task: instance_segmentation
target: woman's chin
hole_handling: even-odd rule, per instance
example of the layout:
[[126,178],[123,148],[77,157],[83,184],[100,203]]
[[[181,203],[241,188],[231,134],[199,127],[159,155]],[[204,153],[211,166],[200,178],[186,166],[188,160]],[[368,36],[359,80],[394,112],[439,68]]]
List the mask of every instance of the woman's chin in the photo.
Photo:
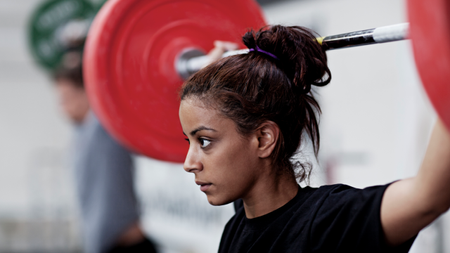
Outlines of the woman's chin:
[[219,206],[227,204],[232,202],[234,200],[229,200],[222,198],[220,198],[208,195],[207,198],[209,203],[214,206]]

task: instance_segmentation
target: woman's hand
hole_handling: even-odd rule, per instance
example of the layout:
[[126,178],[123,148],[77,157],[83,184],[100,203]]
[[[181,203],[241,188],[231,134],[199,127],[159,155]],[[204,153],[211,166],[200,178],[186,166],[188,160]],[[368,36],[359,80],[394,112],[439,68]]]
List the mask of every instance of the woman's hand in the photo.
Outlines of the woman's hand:
[[207,55],[209,59],[208,63],[205,65],[207,65],[213,62],[222,58],[222,56],[225,52],[238,49],[238,44],[232,42],[222,41],[214,41],[214,48],[210,51],[209,51]]

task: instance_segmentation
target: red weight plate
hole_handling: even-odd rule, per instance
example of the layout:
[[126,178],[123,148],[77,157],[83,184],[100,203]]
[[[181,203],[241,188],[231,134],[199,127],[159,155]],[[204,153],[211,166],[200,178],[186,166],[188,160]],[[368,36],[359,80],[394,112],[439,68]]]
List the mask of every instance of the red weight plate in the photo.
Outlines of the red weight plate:
[[93,109],[106,129],[123,143],[139,153],[156,159],[174,162],[184,162],[188,146],[182,131],[178,116],[179,99],[178,91],[183,82],[174,68],[175,58],[183,49],[196,48],[206,52],[212,49],[214,40],[234,41],[241,44],[241,36],[250,28],[258,29],[266,23],[259,7],[253,0],[109,0],[96,16],[89,32],[84,55],[84,76],[87,90]]
[[438,114],[449,130],[450,128],[450,2],[447,0],[408,0],[408,12],[410,23],[410,37],[412,41],[416,65],[422,80],[423,85],[430,99]]

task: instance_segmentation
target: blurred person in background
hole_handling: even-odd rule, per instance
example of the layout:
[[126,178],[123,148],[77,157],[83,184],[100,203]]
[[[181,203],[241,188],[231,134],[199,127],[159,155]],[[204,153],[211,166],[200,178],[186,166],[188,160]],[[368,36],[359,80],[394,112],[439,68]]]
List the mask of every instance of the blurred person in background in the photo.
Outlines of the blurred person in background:
[[86,253],[96,253],[143,252],[150,253],[157,252],[154,243],[145,236],[139,224],[139,207],[134,188],[134,167],[131,153],[108,134],[90,109],[89,101],[85,90],[82,76],[81,53],[77,52],[70,52],[65,56],[61,65],[53,74],[56,91],[63,112],[72,122],[74,126],[74,140],[70,156],[75,177],[76,191],[81,211],[83,247]]
[[[138,202],[134,191],[133,172],[134,168],[130,151],[123,147],[108,134],[90,109],[88,97],[83,83],[81,52],[70,49],[63,59],[61,66],[54,72],[53,76],[58,97],[59,97],[62,110],[75,126],[75,135],[72,155],[78,199],[81,209],[84,249],[86,253],[100,253],[143,252],[150,253],[157,252],[154,243],[145,236],[139,225],[139,215]],[[208,52],[209,63],[221,58],[223,53],[230,50],[236,50],[239,46],[233,42],[215,41],[213,49]]]

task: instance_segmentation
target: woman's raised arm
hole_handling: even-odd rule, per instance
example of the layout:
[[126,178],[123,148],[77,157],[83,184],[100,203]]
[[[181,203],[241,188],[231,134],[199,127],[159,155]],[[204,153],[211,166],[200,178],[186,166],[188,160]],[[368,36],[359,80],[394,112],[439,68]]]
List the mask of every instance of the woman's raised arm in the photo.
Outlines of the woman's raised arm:
[[423,162],[419,171],[415,177],[402,180],[394,183],[388,187],[383,197],[381,208],[381,220],[383,228],[387,241],[391,245],[398,245],[408,240],[443,213],[449,209],[450,205],[450,134],[442,121],[438,119],[434,127]]

